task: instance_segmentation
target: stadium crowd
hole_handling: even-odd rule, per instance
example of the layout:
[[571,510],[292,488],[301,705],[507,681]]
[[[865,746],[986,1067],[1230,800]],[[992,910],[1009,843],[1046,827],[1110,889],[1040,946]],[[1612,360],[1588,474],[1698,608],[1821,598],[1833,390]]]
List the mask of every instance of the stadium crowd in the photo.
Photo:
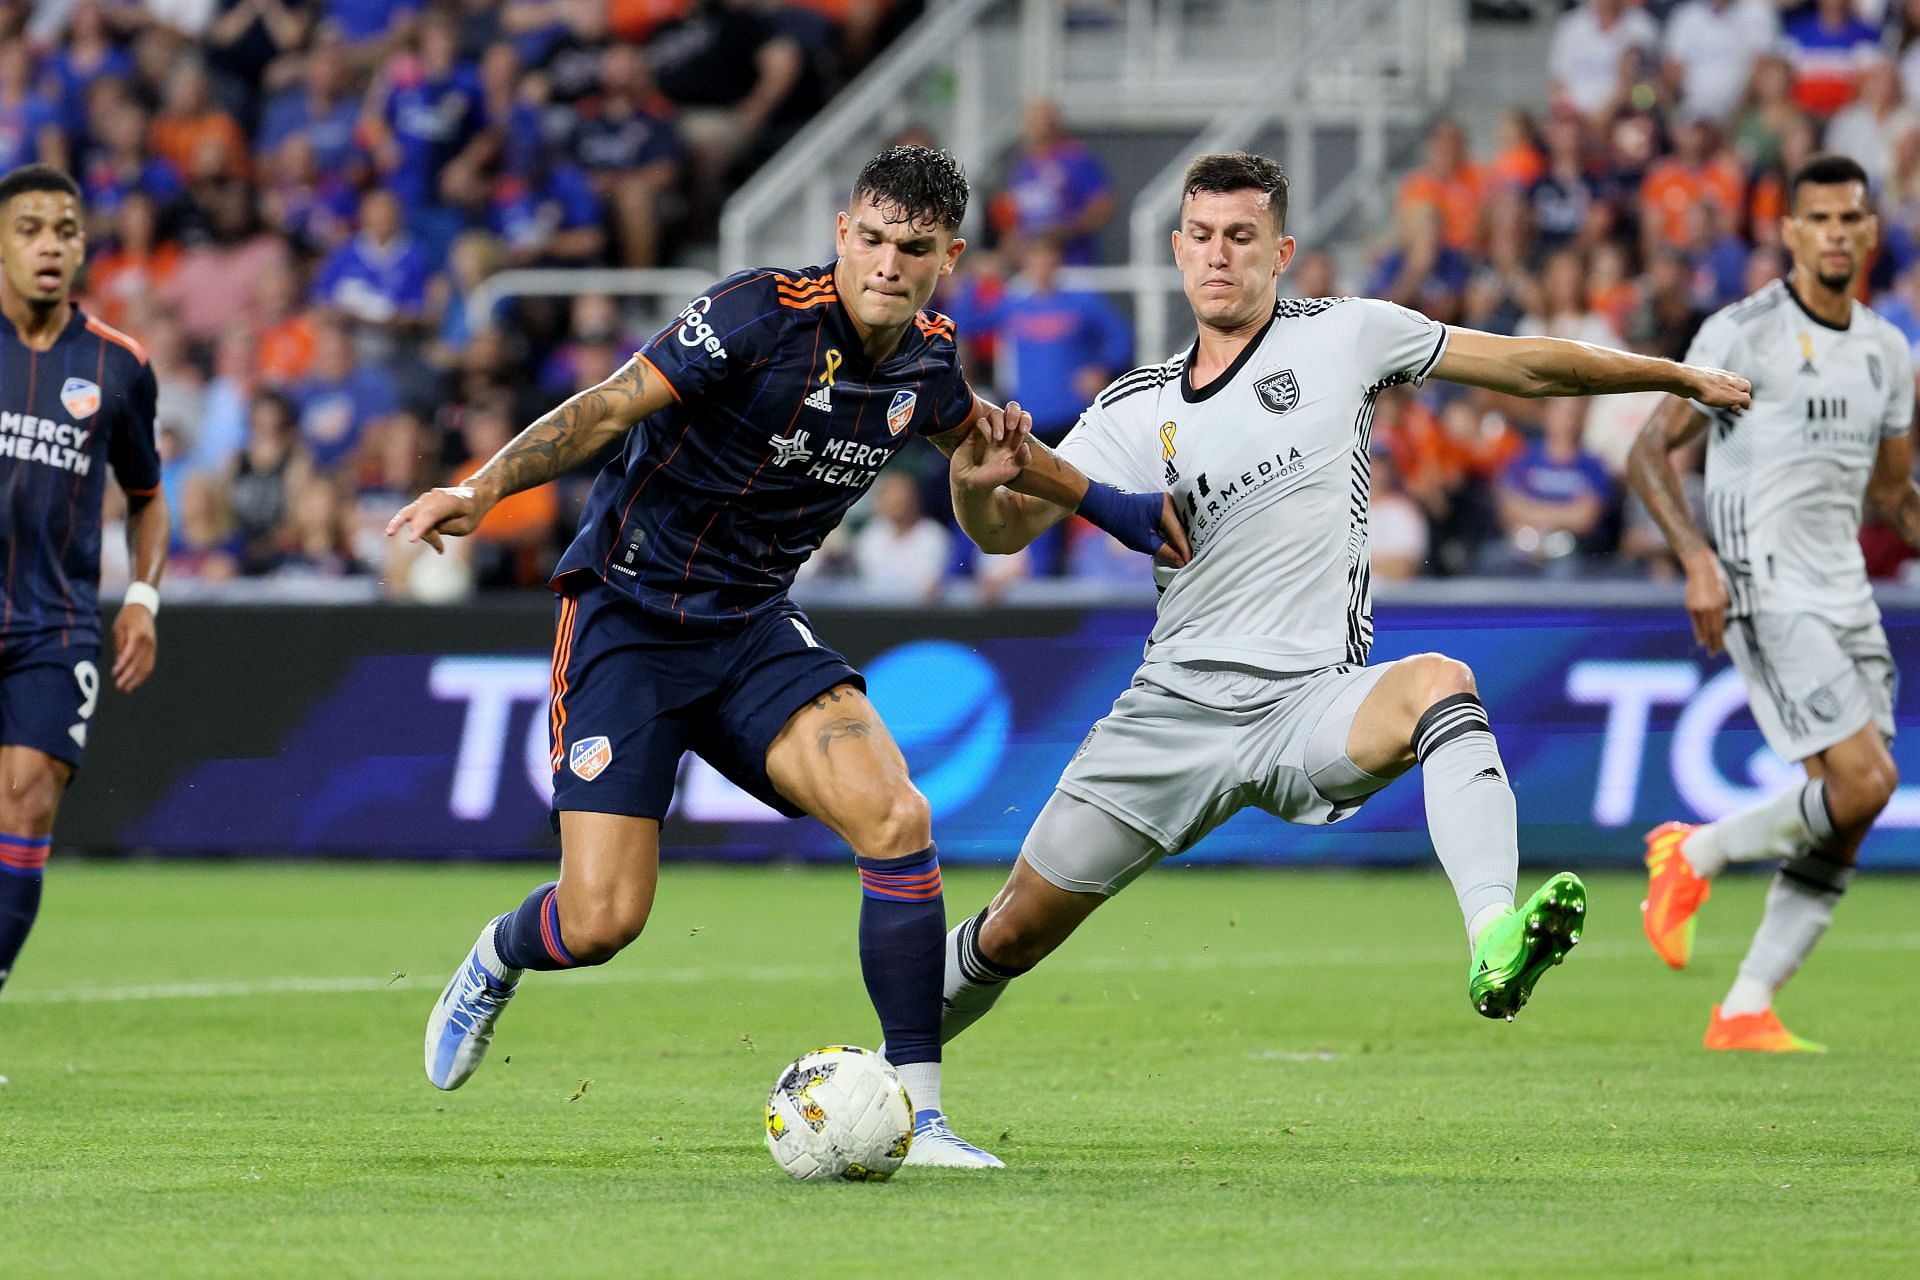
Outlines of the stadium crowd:
[[[69,167],[86,189],[92,246],[85,305],[146,343],[157,371],[175,579],[360,579],[397,598],[455,599],[477,588],[539,585],[569,536],[590,475],[515,496],[444,560],[390,543],[379,529],[413,491],[463,476],[540,411],[617,367],[650,321],[607,296],[469,306],[483,280],[512,265],[652,266],[700,256],[725,195],[922,8],[909,0],[0,0],[0,171],[37,159]],[[1286,283],[1303,297],[1356,292],[1391,298],[1440,319],[1500,332],[1553,334],[1679,357],[1703,317],[1779,271],[1784,174],[1822,145],[1851,153],[1874,175],[1885,231],[1869,300],[1920,342],[1920,1],[1584,0],[1552,15],[1551,101],[1507,112],[1493,145],[1477,156],[1460,126],[1442,120],[1397,194],[1393,224],[1364,278],[1344,279],[1327,253],[1303,253]],[[1652,397],[1529,403],[1433,384],[1382,393],[1373,424],[1375,573],[1383,579],[1439,574],[1670,576],[1658,530],[1626,495],[1619,471]],[[984,200],[989,232],[935,303],[957,318],[976,386],[1027,404],[1044,439],[1058,440],[1093,393],[1136,361],[1127,318],[1105,297],[1061,287],[1061,266],[1097,262],[1117,201],[1098,156],[1038,101],[1024,111],[1021,144]],[[924,600],[964,577],[988,600],[1025,578],[1144,583],[1147,565],[1078,521],[1019,557],[977,557],[951,527],[938,455],[914,450],[806,569],[812,580],[850,579],[866,594]],[[1867,532],[1875,572],[1897,572],[1899,541]]]

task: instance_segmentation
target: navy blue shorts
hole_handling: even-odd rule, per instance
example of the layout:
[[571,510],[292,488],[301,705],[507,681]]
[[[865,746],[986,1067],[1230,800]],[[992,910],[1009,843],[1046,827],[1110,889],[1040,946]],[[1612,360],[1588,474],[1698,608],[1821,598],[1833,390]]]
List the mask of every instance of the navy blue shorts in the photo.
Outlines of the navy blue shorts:
[[818,643],[804,614],[789,602],[733,634],[688,636],[652,620],[629,598],[598,580],[581,574],[563,583],[558,615],[550,714],[555,822],[560,811],[585,811],[664,819],[670,805],[681,756],[692,750],[742,789],[790,818],[803,812],[776,792],[765,770],[768,748],[795,712],[839,684],[865,690],[865,680],[839,653]]
[[90,719],[98,703],[103,678],[97,665],[98,647],[91,639],[63,645],[57,633],[40,638],[8,641],[0,650],[0,744],[28,746],[78,769],[84,753]]

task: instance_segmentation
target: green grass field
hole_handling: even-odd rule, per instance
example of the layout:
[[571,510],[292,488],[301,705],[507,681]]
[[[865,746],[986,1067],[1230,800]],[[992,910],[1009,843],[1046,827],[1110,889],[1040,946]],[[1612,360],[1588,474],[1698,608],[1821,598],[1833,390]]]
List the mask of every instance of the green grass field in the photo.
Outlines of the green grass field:
[[[1694,970],[1669,974],[1638,937],[1638,879],[1598,876],[1587,940],[1513,1025],[1485,1022],[1468,1008],[1456,910],[1439,875],[1160,871],[1119,899],[949,1052],[947,1102],[958,1126],[1008,1159],[999,1176],[908,1169],[888,1185],[793,1184],[762,1147],[760,1105],[780,1065],[814,1044],[874,1037],[851,944],[858,895],[849,872],[671,867],[647,938],[605,970],[528,980],[480,1077],[457,1095],[435,1093],[421,1075],[421,1024],[433,996],[486,915],[518,900],[535,875],[527,869],[66,864],[55,866],[40,927],[0,1008],[0,1277],[731,1276],[1629,1276],[1913,1276],[1920,1224],[1914,983],[1920,879],[1867,877],[1781,1007],[1791,1027],[1836,1048],[1824,1059],[1706,1055],[1698,1039],[1757,918],[1764,881],[1730,877],[1705,911]],[[950,913],[977,908],[999,876],[951,872]]]

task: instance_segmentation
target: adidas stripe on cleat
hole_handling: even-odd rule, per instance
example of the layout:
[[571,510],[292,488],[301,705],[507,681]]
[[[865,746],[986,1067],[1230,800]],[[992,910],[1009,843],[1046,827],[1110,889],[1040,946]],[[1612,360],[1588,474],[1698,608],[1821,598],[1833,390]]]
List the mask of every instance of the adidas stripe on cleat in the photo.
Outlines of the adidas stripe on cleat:
[[1485,927],[1475,944],[1470,966],[1469,999],[1483,1016],[1510,1020],[1528,1002],[1538,981],[1552,967],[1559,964],[1580,939],[1587,909],[1587,892],[1581,879],[1565,871],[1552,877],[1521,906]]

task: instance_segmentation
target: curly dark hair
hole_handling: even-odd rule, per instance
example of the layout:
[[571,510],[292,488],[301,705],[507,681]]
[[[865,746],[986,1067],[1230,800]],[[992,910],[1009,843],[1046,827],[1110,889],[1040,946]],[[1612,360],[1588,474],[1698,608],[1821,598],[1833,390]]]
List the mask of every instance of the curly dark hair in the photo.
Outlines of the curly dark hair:
[[1222,194],[1248,190],[1262,190],[1270,196],[1270,209],[1277,229],[1284,232],[1288,205],[1288,180],[1280,164],[1271,158],[1246,152],[1203,154],[1190,164],[1183,179],[1182,204],[1193,195],[1203,193]]
[[934,222],[951,232],[958,231],[966,215],[971,189],[961,164],[950,152],[913,144],[890,146],[869,160],[856,179],[850,196],[853,205],[870,196],[888,222]]
[[69,195],[77,201],[82,200],[82,191],[76,181],[64,171],[47,164],[36,163],[15,168],[0,179],[0,208],[4,208],[14,197],[27,193],[46,192]]

